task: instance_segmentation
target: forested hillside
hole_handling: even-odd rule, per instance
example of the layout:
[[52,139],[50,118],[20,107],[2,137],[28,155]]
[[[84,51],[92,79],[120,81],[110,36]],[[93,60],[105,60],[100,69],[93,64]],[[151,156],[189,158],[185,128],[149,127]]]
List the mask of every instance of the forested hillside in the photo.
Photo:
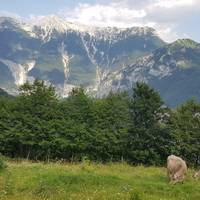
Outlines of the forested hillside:
[[83,88],[74,88],[69,97],[65,99],[59,99],[56,95],[53,86],[46,86],[43,81],[36,80],[33,84],[27,83],[20,87],[20,95],[15,98],[0,97],[0,151],[4,156],[25,158],[35,160],[49,160],[64,159],[67,161],[78,161],[85,159],[103,162],[124,160],[132,164],[159,165],[163,164],[169,154],[181,155],[189,163],[193,165],[200,163],[200,148],[199,144],[200,138],[200,104],[192,100],[190,100],[174,110],[167,108],[161,98],[159,93],[144,83],[137,83],[133,90],[131,95],[125,92],[121,93],[109,94],[106,98],[98,99],[94,99],[86,95]]

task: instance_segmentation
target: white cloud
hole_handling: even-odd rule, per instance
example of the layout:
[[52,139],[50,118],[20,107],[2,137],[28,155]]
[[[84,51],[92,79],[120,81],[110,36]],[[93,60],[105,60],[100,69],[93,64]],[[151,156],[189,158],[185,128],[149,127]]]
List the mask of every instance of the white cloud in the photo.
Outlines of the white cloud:
[[121,7],[119,3],[111,3],[108,5],[104,5],[98,4],[94,5],[86,4],[79,4],[74,10],[70,11],[68,9],[63,11],[62,12],[67,19],[76,22],[93,25],[98,26],[112,26],[125,27],[129,24],[136,24],[138,23],[138,19],[143,19],[146,15],[146,13],[144,9],[134,9],[127,7]]
[[157,31],[161,38],[168,42],[174,41],[180,37],[176,32],[175,30],[174,32],[174,29],[168,26],[164,25],[160,25],[159,27],[159,24],[156,28]]
[[159,1],[155,2],[154,6],[164,8],[170,8],[184,6],[189,6],[194,5],[195,1],[193,0],[157,0]]
[[102,3],[91,4],[87,3],[79,3],[76,7],[72,8],[67,8],[60,11],[58,14],[65,18],[69,21],[76,22],[92,26],[112,26],[121,27],[144,26],[149,26],[156,29],[163,39],[169,42],[186,35],[184,32],[180,34],[179,27],[185,25],[185,21],[192,16],[195,15],[199,16],[200,10],[200,0],[110,0],[108,4]]
[[16,18],[17,19],[21,19],[21,16],[17,15],[17,14],[6,11],[0,11],[0,16],[9,17]]
[[[57,14],[72,22],[76,22],[92,26],[112,26],[121,27],[144,26],[149,26],[156,29],[163,39],[170,42],[178,38],[183,37],[187,35],[191,35],[199,40],[200,29],[198,31],[198,25],[199,24],[195,25],[200,17],[200,0],[107,0],[107,4],[105,0],[99,0],[98,3],[81,3],[77,4],[74,8],[67,7],[57,13],[49,13],[52,14]],[[5,11],[1,11],[0,16],[11,16],[16,18],[20,18],[19,16]],[[34,18],[34,16],[30,16],[30,18]]]

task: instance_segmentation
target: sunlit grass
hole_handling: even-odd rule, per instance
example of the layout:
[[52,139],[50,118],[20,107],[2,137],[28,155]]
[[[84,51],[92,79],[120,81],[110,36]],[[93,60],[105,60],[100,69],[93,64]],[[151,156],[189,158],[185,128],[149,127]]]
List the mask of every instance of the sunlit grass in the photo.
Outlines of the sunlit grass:
[[167,181],[165,168],[151,167],[142,167],[144,166],[133,167],[124,163],[120,164],[95,164],[87,163],[73,164],[67,163],[63,164],[53,163],[46,164],[42,163],[20,162],[8,162],[8,168],[0,173],[0,199],[11,200],[71,200],[141,200],[200,200],[200,181],[193,180],[191,175],[192,171],[189,172],[187,179],[184,184],[169,185]]

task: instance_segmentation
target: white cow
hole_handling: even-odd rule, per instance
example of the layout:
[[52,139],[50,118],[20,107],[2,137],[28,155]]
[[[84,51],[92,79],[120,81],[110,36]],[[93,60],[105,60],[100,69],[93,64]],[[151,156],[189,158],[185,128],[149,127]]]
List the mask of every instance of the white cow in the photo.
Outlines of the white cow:
[[170,155],[169,157],[168,155],[167,162],[167,171],[170,183],[174,183],[173,184],[180,182],[183,182],[185,178],[187,171],[187,166],[185,161],[181,158],[174,155]]

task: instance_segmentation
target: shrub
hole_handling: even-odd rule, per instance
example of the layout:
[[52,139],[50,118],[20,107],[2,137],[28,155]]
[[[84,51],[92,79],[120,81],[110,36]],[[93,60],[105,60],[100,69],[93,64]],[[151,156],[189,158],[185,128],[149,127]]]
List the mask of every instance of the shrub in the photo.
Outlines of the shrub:
[[7,166],[5,162],[1,156],[0,157],[0,170],[2,170],[6,168]]

